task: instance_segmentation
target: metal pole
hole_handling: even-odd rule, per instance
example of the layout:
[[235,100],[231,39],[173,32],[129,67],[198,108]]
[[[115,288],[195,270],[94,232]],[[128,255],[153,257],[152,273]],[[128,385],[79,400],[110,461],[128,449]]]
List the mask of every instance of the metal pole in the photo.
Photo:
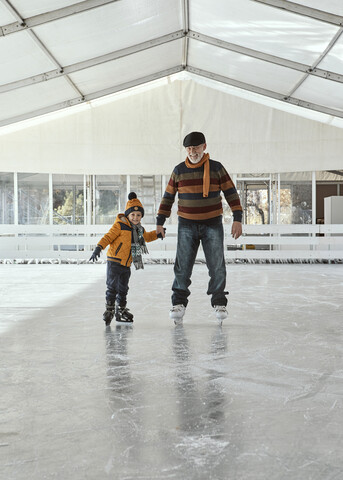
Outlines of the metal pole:
[[49,225],[53,225],[53,180],[52,175],[53,174],[49,173]]
[[[316,173],[314,170],[312,173],[312,224],[315,225],[316,225]],[[311,245],[310,250],[315,250],[317,249],[316,245]],[[316,233],[312,233],[312,235],[310,236],[315,237],[316,235]]]
[[84,200],[83,198],[84,210],[84,225],[88,224],[87,223],[87,195],[86,180],[86,176],[84,173],[83,178],[83,192]]
[[72,224],[75,225],[76,223],[76,185],[74,184],[72,188],[73,188],[73,202],[72,219]]
[[314,170],[312,173],[312,224],[315,225],[316,223],[316,173]]
[[281,224],[281,186],[280,173],[278,173],[277,176],[277,186],[278,194],[277,199],[278,197],[277,212],[277,224]]
[[87,202],[87,224],[90,225],[91,225],[92,210],[91,209],[91,175],[87,175],[87,198],[86,196]]
[[14,225],[18,225],[18,217],[19,219],[18,210],[18,176],[17,172],[14,172]]
[[93,192],[92,199],[92,205],[93,223],[95,226],[96,222],[96,176],[94,175],[92,175],[92,181],[93,185],[92,194]]
[[126,199],[127,199],[130,192],[130,175],[127,175],[127,179],[126,194]]

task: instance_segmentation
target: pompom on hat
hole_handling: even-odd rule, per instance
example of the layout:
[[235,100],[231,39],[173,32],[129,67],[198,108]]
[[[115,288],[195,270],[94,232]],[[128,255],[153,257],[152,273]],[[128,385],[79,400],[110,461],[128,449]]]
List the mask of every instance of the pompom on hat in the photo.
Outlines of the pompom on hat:
[[142,213],[142,217],[144,217],[144,209],[140,201],[139,201],[135,192],[130,192],[128,196],[128,201],[126,205],[125,214],[125,216],[127,216],[132,212],[136,211],[140,211]]
[[205,137],[203,133],[201,132],[192,132],[187,135],[186,136],[183,141],[183,145],[184,147],[188,147],[193,146],[193,147],[206,143]]

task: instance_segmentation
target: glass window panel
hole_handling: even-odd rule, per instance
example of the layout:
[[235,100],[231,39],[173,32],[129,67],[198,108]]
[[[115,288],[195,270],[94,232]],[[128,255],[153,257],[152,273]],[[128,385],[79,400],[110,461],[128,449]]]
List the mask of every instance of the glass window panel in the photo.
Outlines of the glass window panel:
[[97,175],[95,178],[95,224],[113,224],[118,213],[124,213],[127,200],[126,191],[127,179],[126,175]]
[[20,173],[18,175],[18,224],[49,224],[49,179],[48,174]]
[[282,173],[280,176],[280,224],[312,224],[312,172],[300,172],[298,173]]
[[0,224],[14,224],[14,177],[13,173],[0,173]]
[[270,222],[270,180],[268,179],[269,175],[261,174],[240,174],[237,179],[236,186],[241,200],[243,211],[243,223],[248,225],[269,224]]
[[145,215],[144,218],[144,224],[156,224],[156,219],[157,211],[162,197],[161,192],[162,186],[162,179],[161,175],[154,175],[150,176],[140,175],[130,175],[130,189],[136,193],[144,208]]
[[55,174],[52,176],[53,188],[53,224],[70,224],[75,225],[84,224],[84,175],[59,175]]

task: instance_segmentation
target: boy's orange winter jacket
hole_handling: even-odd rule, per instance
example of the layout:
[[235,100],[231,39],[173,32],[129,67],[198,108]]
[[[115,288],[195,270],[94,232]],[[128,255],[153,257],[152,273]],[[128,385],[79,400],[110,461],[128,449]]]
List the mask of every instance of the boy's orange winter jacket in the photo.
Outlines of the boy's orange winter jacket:
[[[115,262],[127,267],[130,267],[132,261],[131,248],[132,228],[130,222],[124,214],[118,214],[114,223],[110,230],[102,238],[98,243],[104,250],[109,244],[110,246],[107,253],[107,260]],[[144,232],[143,237],[147,243],[158,239],[156,231],[146,232],[143,228]]]

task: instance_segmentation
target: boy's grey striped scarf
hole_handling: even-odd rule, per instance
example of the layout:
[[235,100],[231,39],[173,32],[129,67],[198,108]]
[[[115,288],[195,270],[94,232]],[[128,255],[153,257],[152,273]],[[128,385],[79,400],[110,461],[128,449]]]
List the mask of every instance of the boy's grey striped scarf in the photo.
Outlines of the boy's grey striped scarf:
[[143,269],[144,267],[142,259],[142,253],[149,253],[143,236],[144,230],[140,223],[137,225],[132,225],[132,238],[131,247],[132,259],[136,269]]

